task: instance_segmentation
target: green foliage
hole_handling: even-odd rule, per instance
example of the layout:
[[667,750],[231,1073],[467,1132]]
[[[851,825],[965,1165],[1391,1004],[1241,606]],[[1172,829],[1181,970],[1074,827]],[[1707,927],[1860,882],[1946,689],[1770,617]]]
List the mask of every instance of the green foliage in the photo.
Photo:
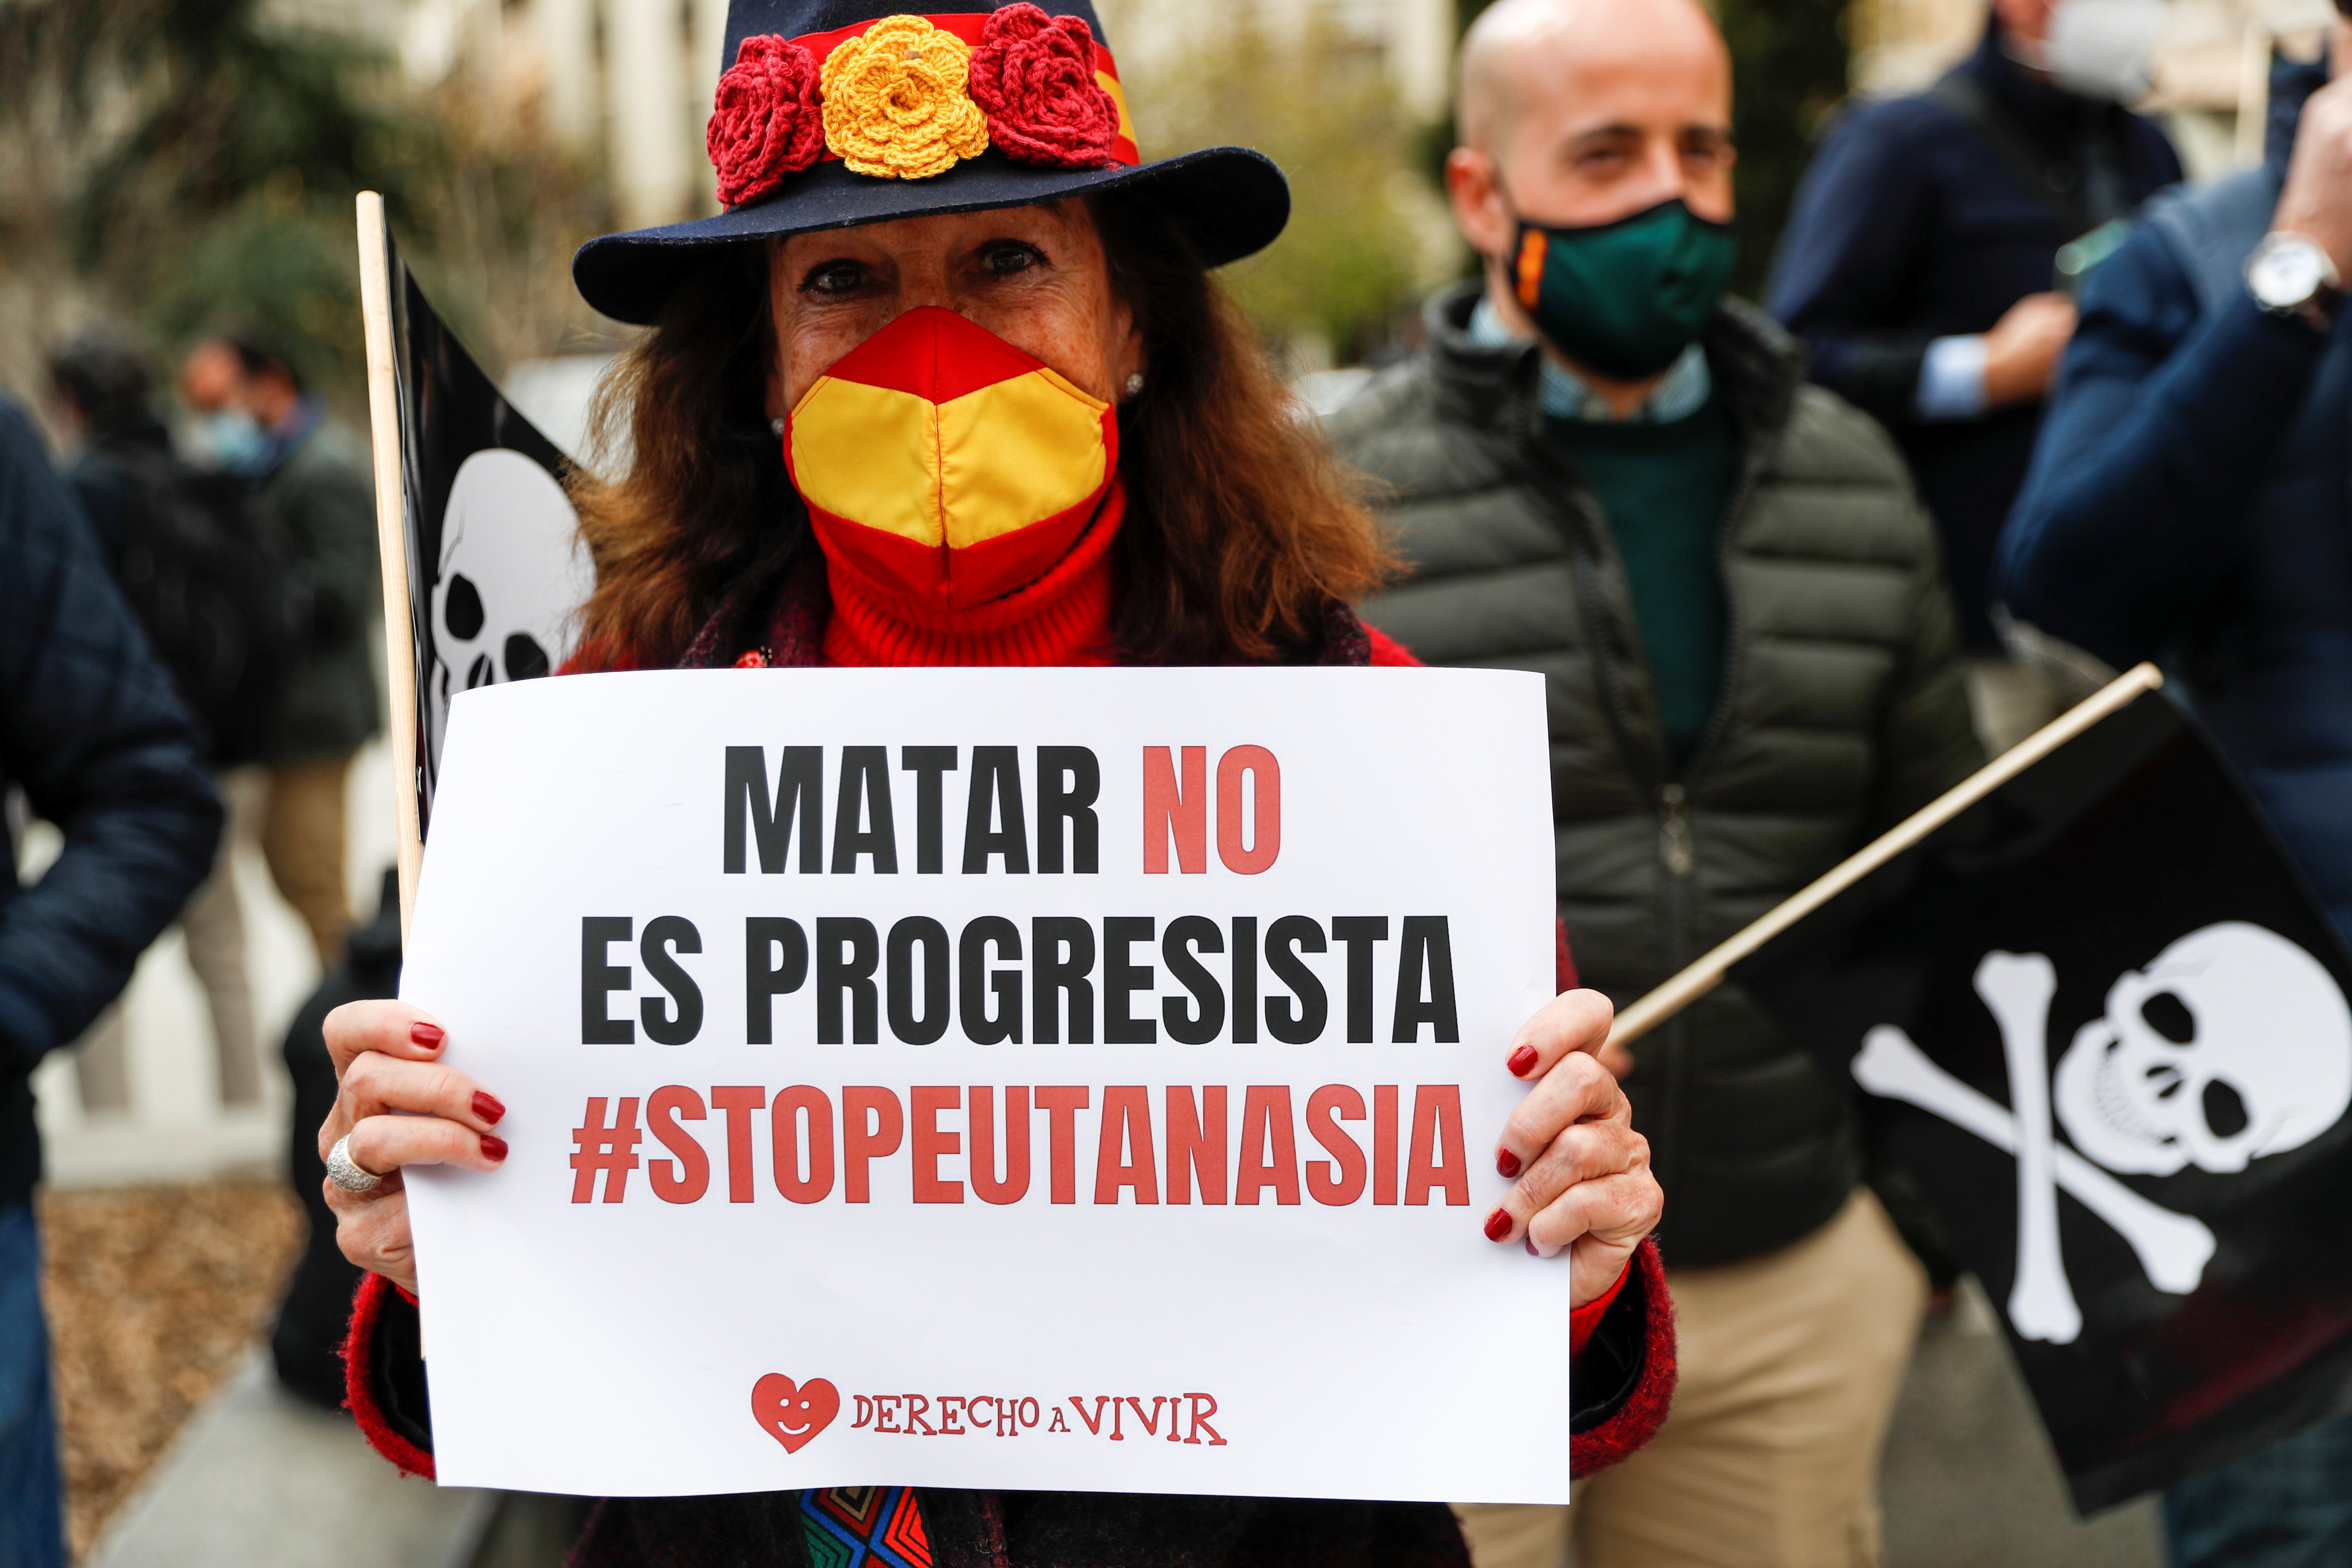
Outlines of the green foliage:
[[1411,206],[1419,145],[1374,53],[1340,36],[1327,21],[1311,22],[1297,37],[1278,37],[1262,23],[1255,8],[1234,4],[1200,37],[1135,84],[1129,100],[1148,156],[1159,157],[1210,145],[1240,144],[1262,150],[1284,169],[1295,204],[1286,233],[1266,252],[1227,268],[1222,277],[1271,340],[1321,339],[1343,363],[1386,336],[1390,321],[1418,292],[1425,242]]
[[292,345],[305,377],[343,389],[364,384],[362,348],[352,327],[359,316],[351,219],[322,202],[293,200],[263,190],[196,228],[186,249],[144,296],[141,316],[158,342],[182,344],[230,320],[265,329],[270,342]]
[[1735,291],[1755,297],[1760,290],[1822,121],[1849,89],[1849,48],[1844,29],[1845,0],[1721,0],[1719,17],[1735,62],[1734,133],[1740,157],[1735,172],[1740,262],[1732,282]]
[[[17,178],[0,174],[0,273],[75,275],[82,295],[139,322],[168,351],[226,319],[256,321],[295,348],[327,389],[350,398],[362,384],[352,197],[363,188],[383,192],[396,235],[423,268],[464,280],[446,309],[499,327],[485,356],[552,334],[543,275],[523,279],[519,265],[593,232],[603,216],[580,173],[545,151],[512,113],[498,119],[464,80],[430,94],[408,89],[383,53],[358,39],[274,22],[257,0],[7,0],[0,5],[0,52],[12,89],[0,96],[0,171],[16,163]],[[23,361],[42,344],[3,343],[0,357]],[[33,321],[31,331],[54,333],[60,323]]]
[[156,11],[152,26],[126,37],[115,68],[130,79],[152,84],[131,127],[92,163],[71,205],[77,259],[87,266],[157,220],[222,216],[268,191],[281,206],[306,195],[348,198],[362,187],[382,186],[397,211],[413,218],[408,187],[435,161],[430,121],[386,91],[387,62],[352,40],[261,24],[253,0],[152,0],[133,9]]

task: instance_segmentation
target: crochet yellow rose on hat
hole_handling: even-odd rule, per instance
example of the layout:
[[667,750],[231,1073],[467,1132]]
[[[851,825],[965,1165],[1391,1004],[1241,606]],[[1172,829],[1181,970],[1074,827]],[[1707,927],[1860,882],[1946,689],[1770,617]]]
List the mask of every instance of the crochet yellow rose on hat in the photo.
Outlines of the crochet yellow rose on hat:
[[967,94],[969,46],[919,16],[904,14],[882,19],[862,35],[844,41],[830,52],[822,68],[823,121],[827,147],[858,174],[912,179],[932,176],[986,150],[989,142],[984,114]]

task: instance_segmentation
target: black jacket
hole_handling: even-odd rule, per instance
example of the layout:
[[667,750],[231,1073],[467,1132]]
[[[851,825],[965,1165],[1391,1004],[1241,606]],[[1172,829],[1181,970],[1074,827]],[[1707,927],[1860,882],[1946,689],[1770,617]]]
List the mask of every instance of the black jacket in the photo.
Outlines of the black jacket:
[[28,1076],[46,1051],[74,1039],[126,984],[139,955],[173,918],[213,864],[222,816],[202,759],[202,742],[112,580],[89,529],[49,467],[38,437],[19,408],[0,399],[0,790],[22,788],[32,813],[62,827],[64,851],[30,889],[17,884],[13,825],[6,832],[9,873],[0,880],[0,1207],[23,1201],[39,1177],[40,1157]]
[[[1940,528],[1965,643],[1984,649],[1997,645],[1988,616],[1988,578],[1995,539],[2026,471],[2040,416],[2039,403],[2014,405],[1971,420],[1922,422],[1914,405],[1926,348],[1934,338],[1985,332],[2024,295],[2052,289],[2059,247],[2182,177],[2178,156],[2156,125],[2116,105],[2063,91],[2029,76],[2005,56],[1990,26],[1978,50],[1954,72],[2014,134],[2009,156],[1952,103],[1949,89],[1860,104],[1837,118],[1805,177],[1777,257],[1768,306],[1811,348],[1812,377],[1887,425],[1911,465],[1923,500]],[[2029,189],[2020,166],[2029,163],[2063,189]]]
[[341,1087],[322,1032],[327,1015],[348,1002],[396,996],[403,955],[397,876],[387,870],[375,919],[350,931],[341,961],[327,973],[289,1026],[281,1051],[295,1091],[289,1123],[288,1176],[310,1224],[306,1244],[281,1301],[270,1342],[278,1380],[289,1390],[331,1410],[341,1409],[346,1398],[342,1343],[362,1271],[341,1254],[337,1222],[324,1197],[325,1166],[318,1148],[318,1131],[332,1112]]
[[[1684,768],[1674,765],[1615,539],[1641,518],[1607,519],[1577,471],[1538,434],[1534,346],[1481,347],[1465,335],[1475,287],[1436,300],[1426,316],[1431,347],[1370,387],[1332,422],[1341,452],[1382,486],[1411,578],[1365,605],[1364,616],[1431,664],[1534,669],[1548,678],[1559,908],[1583,980],[1625,1005],[1970,773],[1981,761],[1953,650],[1952,619],[1931,531],[1885,434],[1835,396],[1802,382],[1796,345],[1752,309],[1727,303],[1706,332],[1707,361],[1741,433],[1741,467],[1719,543],[1728,615],[1727,664],[1711,727]],[[1736,984],[1725,984],[1638,1044],[1627,1091],[1667,1200],[1660,1243],[1675,1266],[1716,1265],[1770,1253],[1834,1216],[1862,1173],[1854,1089],[1843,1061],[1816,1060]]]
[[289,546],[290,589],[309,609],[310,637],[291,668],[280,700],[271,761],[289,763],[349,755],[380,730],[383,722],[373,658],[382,605],[373,476],[366,447],[357,435],[333,417],[321,416],[260,481],[257,495],[276,534]]

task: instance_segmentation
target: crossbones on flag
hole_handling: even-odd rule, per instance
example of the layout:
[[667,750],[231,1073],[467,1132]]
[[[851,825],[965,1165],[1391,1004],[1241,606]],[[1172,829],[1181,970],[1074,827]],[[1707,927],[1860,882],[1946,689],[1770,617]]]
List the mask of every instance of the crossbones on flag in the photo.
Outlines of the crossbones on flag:
[[1727,968],[1837,1072],[1880,1098],[1880,1153],[1909,1173],[2003,1315],[2012,1346],[2082,1511],[2089,1512],[2241,1456],[2352,1404],[2352,968],[2328,920],[2218,753],[2187,715],[2158,690],[2147,689],[1992,787],[1925,837]]
[[450,697],[472,687],[547,674],[569,656],[576,637],[575,615],[592,585],[591,569],[576,537],[577,519],[560,482],[571,460],[510,404],[432,306],[387,237],[391,334],[398,419],[410,648],[415,677],[415,783],[421,832],[428,816]]

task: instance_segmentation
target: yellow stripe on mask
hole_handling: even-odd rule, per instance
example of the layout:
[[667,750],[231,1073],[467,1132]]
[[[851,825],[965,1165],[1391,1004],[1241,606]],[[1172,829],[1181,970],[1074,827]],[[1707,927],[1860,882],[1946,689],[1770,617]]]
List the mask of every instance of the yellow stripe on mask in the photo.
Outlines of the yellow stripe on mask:
[[1082,502],[1102,488],[1108,474],[1101,420],[1108,407],[1050,370],[1042,368],[982,388],[937,406],[939,442],[943,459],[947,543],[952,548],[965,547],[1018,531]]
[[943,542],[938,405],[914,394],[821,376],[795,410],[791,423],[792,463],[797,483],[808,503],[835,516],[930,547]]

